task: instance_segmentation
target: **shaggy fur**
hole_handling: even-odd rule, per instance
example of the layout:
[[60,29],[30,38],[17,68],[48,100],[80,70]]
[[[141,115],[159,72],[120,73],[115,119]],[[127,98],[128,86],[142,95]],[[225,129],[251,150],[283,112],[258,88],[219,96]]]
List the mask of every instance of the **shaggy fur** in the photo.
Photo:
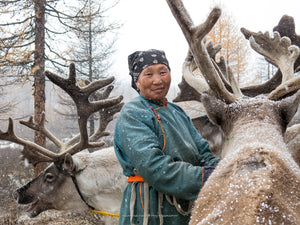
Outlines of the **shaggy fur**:
[[297,164],[300,166],[300,124],[296,124],[288,128],[284,138],[285,141],[289,150]]
[[[235,104],[227,105],[214,99],[205,97],[203,102],[208,112],[210,119],[221,126],[227,138],[222,149],[224,157],[210,177],[201,191],[195,203],[190,224],[194,225],[207,224],[247,224],[251,225],[256,224],[300,224],[300,168],[296,163],[287,149],[283,137],[283,132],[292,115],[299,103],[299,97],[287,98],[286,103],[280,102],[274,102],[260,98],[241,100]],[[221,115],[215,112],[223,112],[222,117]]]

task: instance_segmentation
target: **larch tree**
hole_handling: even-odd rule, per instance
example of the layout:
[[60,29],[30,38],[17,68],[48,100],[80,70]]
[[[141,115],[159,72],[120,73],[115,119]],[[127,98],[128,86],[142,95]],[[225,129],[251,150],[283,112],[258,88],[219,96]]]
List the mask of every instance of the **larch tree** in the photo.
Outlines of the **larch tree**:
[[[33,74],[34,80],[34,119],[38,124],[42,118],[42,114],[45,110],[45,78],[43,73],[45,66],[45,11],[46,1],[35,0],[29,1],[31,0],[15,0],[11,1],[0,1],[2,23],[0,24],[2,35],[0,40],[1,46],[1,51],[0,58],[2,70],[6,70],[8,76],[17,81],[22,77],[26,78]],[[34,137],[34,142],[44,147],[46,142],[44,135],[36,130]],[[35,170],[37,174],[45,165],[37,165]]]
[[217,59],[221,56],[223,56],[230,66],[233,72],[236,76],[237,82],[241,84],[243,76],[246,72],[248,64],[247,62],[250,51],[249,45],[235,23],[234,19],[230,15],[223,11],[221,16],[217,23],[212,30],[207,36],[207,40],[213,40],[214,45],[221,44],[222,48],[216,57]]
[[79,77],[91,81],[107,76],[108,69],[112,64],[109,57],[115,52],[113,46],[116,40],[114,32],[115,32],[122,26],[117,22],[111,21],[107,18],[106,13],[119,2],[117,1],[119,0],[113,1],[108,5],[105,0],[77,0],[77,4],[73,6],[70,6],[70,12],[73,12],[73,19],[69,21],[74,28],[73,32],[74,36],[68,50],[70,59],[75,62],[78,67],[77,71]]
[[[6,1],[0,1],[0,32],[0,69],[5,72],[0,75],[6,78],[12,83],[33,79],[34,113],[34,121],[39,124],[45,111],[45,75],[44,77],[45,64],[49,69],[63,72],[63,67],[67,67],[73,59],[76,63],[84,60],[73,57],[69,58],[70,54],[77,55],[77,53],[66,54],[66,49],[64,48],[67,44],[74,36],[74,32],[79,32],[77,27],[74,23],[78,17],[87,17],[80,14],[72,14],[72,11],[66,7],[80,1],[60,0],[16,0]],[[42,146],[46,146],[46,140],[44,135],[36,130],[34,135],[34,139],[36,143]],[[39,173],[45,165],[38,165],[35,169],[35,173]],[[101,2],[102,1],[98,2],[100,8]],[[69,50],[70,52],[76,48]],[[105,53],[102,57],[105,57]]]

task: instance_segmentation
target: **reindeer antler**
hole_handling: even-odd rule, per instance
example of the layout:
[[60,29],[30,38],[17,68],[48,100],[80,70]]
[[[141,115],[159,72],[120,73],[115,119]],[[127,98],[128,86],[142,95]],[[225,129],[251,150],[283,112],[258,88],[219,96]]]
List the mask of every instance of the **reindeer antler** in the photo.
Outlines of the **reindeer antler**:
[[166,0],[174,16],[182,30],[183,33],[189,45],[192,54],[194,58],[195,63],[202,73],[207,83],[217,97],[221,99],[228,103],[236,101],[236,97],[226,89],[223,82],[215,68],[215,66],[212,61],[208,53],[204,44],[204,37],[208,34],[219,18],[221,14],[221,10],[218,8],[214,8],[209,15],[205,22],[195,27],[190,17],[181,0]]
[[[97,142],[98,139],[103,136],[109,134],[104,131],[107,125],[112,119],[114,114],[119,111],[123,105],[122,101],[123,97],[121,96],[113,98],[107,99],[113,89],[112,85],[107,87],[110,84],[114,81],[114,77],[95,81],[82,88],[78,86],[76,80],[75,65],[71,63],[69,77],[65,79],[48,71],[44,72],[51,81],[59,86],[71,96],[75,103],[77,108],[79,130],[80,134],[66,142],[62,142],[51,133],[45,126],[45,114],[42,115],[42,119],[40,123],[34,123],[31,116],[28,121],[20,121],[21,124],[33,129],[41,132],[59,148],[59,153],[55,153],[45,148],[34,143],[18,137],[15,134],[13,130],[13,120],[10,118],[7,132],[0,131],[0,139],[10,141],[24,146],[22,153],[25,157],[29,159],[31,163],[57,161],[63,158],[68,153],[72,155],[84,149],[91,148],[100,147],[104,145],[104,142]],[[106,122],[100,123],[97,131],[90,137],[88,137],[87,125],[88,119],[94,112],[99,112],[100,116],[104,118]],[[90,95],[102,88],[105,90],[99,94],[100,99],[91,103],[89,100]]]
[[267,31],[264,35],[261,31],[257,33],[249,31],[243,27],[242,31],[246,37],[250,35],[249,39],[251,47],[260,54],[266,57],[270,61],[279,67],[282,74],[282,83],[274,90],[267,97],[272,100],[276,100],[290,93],[297,91],[300,87],[300,78],[298,77],[294,78],[294,65],[299,56],[300,52],[299,47],[295,45],[291,45],[291,40],[287,37],[280,37],[280,34],[278,32],[274,32],[272,38]]
[[42,133],[50,140],[60,149],[59,152],[63,152],[64,150],[64,143],[62,142],[53,135],[45,126],[45,114],[43,111],[42,117],[40,123],[34,123],[32,115],[28,121],[20,121],[20,124],[24,125],[34,130],[38,131]]
[[268,32],[264,33],[258,32],[255,36],[251,36],[249,40],[250,40],[250,44],[253,49],[262,55],[266,57],[275,64],[279,67],[283,75],[282,82],[289,80],[294,77],[294,64],[299,55],[299,49],[296,45],[291,45],[291,40],[287,37],[283,37],[281,38],[278,32],[273,32],[273,39]]
[[45,71],[45,75],[54,83],[56,84],[69,94],[76,104],[78,117],[78,121],[80,133],[80,142],[76,144],[66,151],[71,154],[73,154],[84,148],[88,148],[99,147],[97,143],[89,142],[87,127],[87,122],[90,115],[102,109],[103,108],[112,106],[117,104],[122,101],[123,97],[121,96],[114,98],[92,102],[89,102],[89,96],[95,91],[104,87],[113,82],[114,77],[109,78],[101,80],[95,81],[82,88],[76,85],[76,74],[75,65],[72,63],[69,70],[69,78],[65,79],[59,76],[48,71]]
[[43,159],[43,161],[52,161],[58,155],[50,151],[45,148],[34,143],[18,137],[15,135],[13,126],[13,122],[12,118],[9,118],[9,122],[7,131],[6,132],[2,132],[0,129],[0,139],[10,141],[21,145],[29,149],[30,148],[34,148],[36,152],[37,152],[44,156]]

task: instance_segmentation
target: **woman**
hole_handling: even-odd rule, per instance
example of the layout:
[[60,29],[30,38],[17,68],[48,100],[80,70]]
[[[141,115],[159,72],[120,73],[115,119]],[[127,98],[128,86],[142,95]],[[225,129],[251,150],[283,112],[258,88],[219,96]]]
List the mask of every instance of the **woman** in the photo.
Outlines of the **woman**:
[[125,225],[134,224],[154,224],[178,225],[188,224],[192,202],[195,200],[205,180],[212,169],[219,161],[209,149],[208,143],[198,133],[187,114],[178,106],[167,101],[166,96],[170,86],[171,78],[169,64],[164,52],[152,49],[147,51],[138,51],[128,56],[130,74],[132,78],[132,87],[140,93],[138,97],[124,105],[118,117],[115,128],[114,143],[115,151],[125,175],[128,176],[128,184],[124,190],[120,213],[119,224]]

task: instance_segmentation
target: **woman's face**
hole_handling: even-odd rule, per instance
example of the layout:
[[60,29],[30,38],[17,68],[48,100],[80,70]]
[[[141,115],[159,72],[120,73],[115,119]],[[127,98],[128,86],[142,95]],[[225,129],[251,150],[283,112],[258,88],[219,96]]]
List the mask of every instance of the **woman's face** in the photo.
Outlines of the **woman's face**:
[[154,64],[152,65],[147,67],[141,72],[137,81],[136,84],[139,89],[141,94],[146,98],[151,100],[163,102],[164,99],[168,92],[170,86],[171,78],[170,72],[168,68],[165,64]]

